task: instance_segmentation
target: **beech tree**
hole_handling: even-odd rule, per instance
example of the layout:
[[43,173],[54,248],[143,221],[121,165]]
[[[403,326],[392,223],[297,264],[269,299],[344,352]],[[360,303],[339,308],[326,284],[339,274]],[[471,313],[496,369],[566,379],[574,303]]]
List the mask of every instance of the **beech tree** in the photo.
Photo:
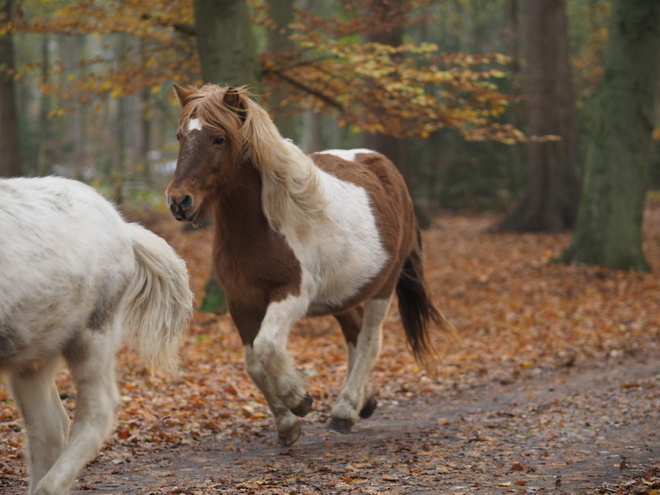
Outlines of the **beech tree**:
[[[247,3],[243,0],[195,0],[195,27],[202,74],[204,82],[222,85],[227,84],[237,86],[247,85],[255,92],[259,86],[258,71],[259,67],[256,46],[251,25]],[[226,296],[215,275],[213,270],[206,285],[204,300],[200,308],[202,311],[223,313],[227,311]]]
[[[14,82],[14,49],[12,36],[10,32],[3,31],[0,26],[0,136],[0,176],[16,176],[21,174],[20,150],[18,129],[19,125],[16,107],[16,96]],[[0,0],[0,20],[11,20],[12,10],[12,2],[8,0]]]
[[528,145],[528,161],[525,187],[520,202],[499,224],[499,229],[506,231],[537,231],[560,232],[575,225],[579,200],[580,178],[575,111],[575,100],[571,79],[568,52],[568,36],[565,0],[535,0],[522,2],[522,15],[525,51],[524,89],[527,97],[529,132],[532,138]]
[[649,266],[643,254],[641,229],[650,158],[650,154],[660,71],[660,3],[656,0],[615,0],[612,9],[608,43],[605,52],[604,70],[595,105],[585,167],[585,176],[578,222],[570,246],[558,259],[619,269],[649,270]]

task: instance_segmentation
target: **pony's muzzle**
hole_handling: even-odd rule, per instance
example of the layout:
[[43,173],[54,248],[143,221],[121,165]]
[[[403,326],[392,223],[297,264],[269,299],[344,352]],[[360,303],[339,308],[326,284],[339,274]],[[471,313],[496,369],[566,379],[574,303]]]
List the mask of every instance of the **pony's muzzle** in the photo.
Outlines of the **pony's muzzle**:
[[180,221],[192,221],[197,213],[192,209],[194,204],[194,199],[190,194],[186,194],[178,198],[174,198],[168,195],[167,200],[168,207],[175,218]]

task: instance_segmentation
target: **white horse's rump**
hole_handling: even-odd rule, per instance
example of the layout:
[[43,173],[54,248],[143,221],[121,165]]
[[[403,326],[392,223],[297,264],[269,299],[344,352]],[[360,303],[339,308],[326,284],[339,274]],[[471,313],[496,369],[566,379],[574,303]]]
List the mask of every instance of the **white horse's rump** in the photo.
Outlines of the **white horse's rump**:
[[[161,238],[137,225],[126,223],[111,205],[90,187],[72,180],[50,177],[46,178],[21,178],[0,180],[0,372],[5,374],[11,392],[25,420],[29,448],[30,494],[66,494],[86,461],[95,454],[114,419],[119,400],[114,373],[114,357],[124,331],[143,358],[154,364],[171,365],[191,311],[192,301],[185,264]],[[54,376],[62,357],[68,365],[77,388],[76,412],[71,431],[54,382]]]

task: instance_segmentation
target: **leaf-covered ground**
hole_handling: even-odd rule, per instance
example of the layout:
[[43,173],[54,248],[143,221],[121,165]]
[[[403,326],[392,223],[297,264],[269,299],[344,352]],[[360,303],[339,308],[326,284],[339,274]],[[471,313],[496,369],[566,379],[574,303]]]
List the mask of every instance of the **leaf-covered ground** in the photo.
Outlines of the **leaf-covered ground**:
[[[169,375],[142,367],[131,350],[122,350],[118,357],[118,377],[123,399],[116,428],[99,455],[81,474],[75,490],[103,493],[266,493],[641,493],[657,495],[660,488],[660,244],[660,205],[649,204],[645,216],[645,250],[655,273],[616,272],[600,268],[547,263],[568,243],[568,235],[489,233],[495,215],[444,213],[424,236],[427,277],[438,306],[459,330],[459,341],[448,344],[441,340],[442,362],[435,370],[420,370],[405,348],[403,332],[394,309],[385,323],[383,348],[371,380],[379,395],[379,408],[371,419],[359,422],[351,436],[334,436],[325,430],[332,402],[341,385],[345,369],[344,344],[337,326],[330,317],[299,322],[289,346],[315,400],[313,412],[303,420],[303,437],[289,449],[279,447],[267,405],[244,371],[240,342],[229,317],[197,313],[181,351],[179,372]],[[0,384],[0,493],[12,495],[26,491],[22,423],[6,390]],[[181,225],[166,216],[151,217],[144,223],[164,237],[186,258],[198,303],[210,266],[210,231],[182,232]],[[64,370],[59,380],[66,407],[73,413],[75,392]]]

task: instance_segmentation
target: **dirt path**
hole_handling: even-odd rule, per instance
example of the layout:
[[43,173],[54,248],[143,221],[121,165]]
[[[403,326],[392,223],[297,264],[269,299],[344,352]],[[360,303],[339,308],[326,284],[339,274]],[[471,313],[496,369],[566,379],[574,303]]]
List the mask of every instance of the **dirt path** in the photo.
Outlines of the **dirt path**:
[[[645,493],[656,495],[660,484],[660,364],[655,356],[644,359],[629,359],[542,373],[507,384],[496,383],[439,397],[432,394],[411,402],[405,400],[381,404],[373,418],[360,422],[349,436],[331,435],[323,426],[328,417],[312,412],[305,421],[303,437],[291,448],[281,449],[275,442],[272,428],[249,433],[221,435],[211,440],[161,452],[135,453],[117,460],[101,455],[82,472],[74,493],[132,494],[167,493],[205,494],[254,493],[260,494],[355,493],[421,494],[506,493],[580,494],[585,493]],[[5,479],[0,482],[0,492],[5,495],[25,493],[24,479]]]

